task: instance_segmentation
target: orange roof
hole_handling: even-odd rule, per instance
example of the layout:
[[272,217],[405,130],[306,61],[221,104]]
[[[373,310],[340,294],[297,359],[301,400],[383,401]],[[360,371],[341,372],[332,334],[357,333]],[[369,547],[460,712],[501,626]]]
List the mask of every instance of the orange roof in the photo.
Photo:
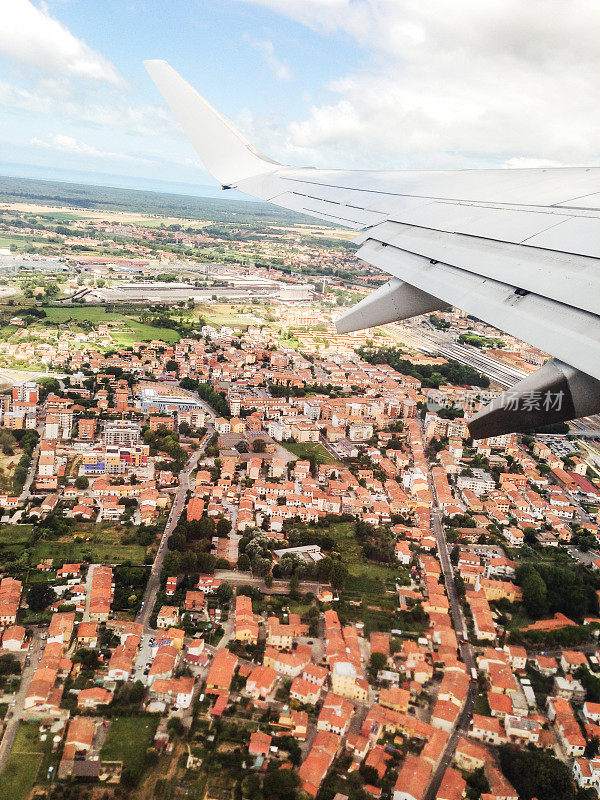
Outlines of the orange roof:
[[408,754],[399,772],[395,787],[395,791],[400,791],[406,795],[410,795],[417,800],[421,800],[425,793],[431,776],[431,767],[427,762],[412,754]]

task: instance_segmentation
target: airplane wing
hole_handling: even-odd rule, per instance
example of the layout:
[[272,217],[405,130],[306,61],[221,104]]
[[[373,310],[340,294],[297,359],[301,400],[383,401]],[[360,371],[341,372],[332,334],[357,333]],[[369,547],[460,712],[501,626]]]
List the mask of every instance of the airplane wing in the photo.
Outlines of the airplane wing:
[[470,419],[468,428],[475,439],[585,416],[600,411],[600,168],[554,168],[446,171],[331,171],[280,165],[259,152],[165,61],[147,61],[144,65],[204,163],[225,189],[232,188],[277,205],[359,231],[359,258],[390,274],[392,279],[340,318],[336,324],[339,332],[348,332],[431,312],[451,304],[553,355],[553,359]]

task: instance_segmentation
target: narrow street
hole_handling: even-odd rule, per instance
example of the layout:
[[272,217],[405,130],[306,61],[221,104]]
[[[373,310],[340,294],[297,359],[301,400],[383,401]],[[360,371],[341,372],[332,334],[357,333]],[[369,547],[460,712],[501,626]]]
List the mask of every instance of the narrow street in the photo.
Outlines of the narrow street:
[[99,565],[95,564],[90,564],[87,574],[86,578],[85,589],[86,595],[85,604],[85,608],[82,619],[83,622],[89,622],[89,616],[91,597],[91,589],[93,577],[94,570]]
[[23,717],[24,703],[31,681],[39,663],[42,651],[42,643],[39,630],[34,627],[32,640],[29,651],[30,663],[23,668],[19,690],[15,695],[14,704],[9,707],[5,724],[4,733],[0,742],[0,773],[4,769],[14,742],[20,722]]
[[43,428],[37,428],[38,432],[40,436],[40,440],[32,452],[31,461],[27,476],[19,498],[19,504],[23,504],[29,497],[32,484],[37,471],[37,467],[41,448],[41,439]]
[[191,489],[190,474],[196,467],[213,433],[212,426],[205,435],[198,448],[192,455],[179,476],[179,483],[170,513],[162,536],[159,544],[159,548],[152,566],[145,591],[142,605],[135,621],[143,624],[145,629],[148,625],[160,586],[160,577],[163,563],[167,548],[167,540],[174,530],[184,509],[187,493]]
[[237,524],[239,505],[239,497],[233,504],[223,500],[223,507],[231,523],[231,530],[228,537],[229,539],[229,558],[231,563],[237,564],[238,556],[238,548],[239,542],[242,537],[240,533],[237,532]]

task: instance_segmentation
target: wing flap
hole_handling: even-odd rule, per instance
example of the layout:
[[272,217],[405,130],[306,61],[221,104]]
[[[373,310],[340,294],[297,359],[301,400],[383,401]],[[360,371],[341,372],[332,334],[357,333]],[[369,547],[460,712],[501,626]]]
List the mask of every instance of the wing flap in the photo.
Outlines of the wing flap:
[[390,244],[401,250],[451,265],[475,274],[494,279],[501,277],[503,283],[524,289],[600,316],[600,265],[597,260],[568,254],[548,252],[539,248],[522,246],[474,236],[467,236],[387,221],[366,231],[356,238],[359,243],[367,238]]
[[484,316],[489,323],[545,351],[554,354],[560,359],[595,377],[600,378],[600,327],[598,317],[588,312],[574,308],[536,294],[517,295],[514,286],[441,263],[431,263],[431,259],[410,253],[369,238],[356,255],[371,264],[477,317]]

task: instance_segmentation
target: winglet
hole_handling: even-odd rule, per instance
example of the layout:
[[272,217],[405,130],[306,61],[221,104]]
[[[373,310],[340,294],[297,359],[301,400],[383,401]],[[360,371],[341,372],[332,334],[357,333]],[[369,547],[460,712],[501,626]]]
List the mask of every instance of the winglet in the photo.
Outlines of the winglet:
[[209,172],[220,182],[223,188],[231,188],[244,179],[272,172],[281,165],[262,154],[241,135],[230,122],[215,109],[186,81],[165,61],[158,60],[144,61],[144,66],[169,106]]

